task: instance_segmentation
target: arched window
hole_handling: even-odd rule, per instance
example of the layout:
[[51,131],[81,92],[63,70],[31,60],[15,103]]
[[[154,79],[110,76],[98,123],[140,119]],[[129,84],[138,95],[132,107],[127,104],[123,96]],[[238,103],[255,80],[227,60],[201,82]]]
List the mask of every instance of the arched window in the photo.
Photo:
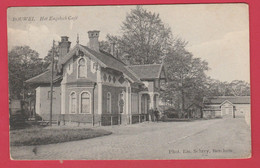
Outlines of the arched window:
[[107,94],[107,112],[110,113],[111,113],[111,94],[109,91]]
[[86,60],[84,58],[80,58],[78,62],[78,78],[85,78],[87,73],[86,66]]
[[74,92],[73,91],[70,95],[70,113],[76,113],[76,93]]
[[90,96],[88,92],[83,92],[81,95],[81,113],[90,113]]

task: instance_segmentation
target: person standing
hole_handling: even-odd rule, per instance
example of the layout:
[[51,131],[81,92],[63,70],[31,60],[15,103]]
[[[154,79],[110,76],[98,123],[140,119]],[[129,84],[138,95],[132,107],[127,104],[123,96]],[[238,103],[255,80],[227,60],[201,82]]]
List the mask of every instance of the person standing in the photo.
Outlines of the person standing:
[[159,112],[157,108],[155,108],[154,113],[157,123],[159,120]]

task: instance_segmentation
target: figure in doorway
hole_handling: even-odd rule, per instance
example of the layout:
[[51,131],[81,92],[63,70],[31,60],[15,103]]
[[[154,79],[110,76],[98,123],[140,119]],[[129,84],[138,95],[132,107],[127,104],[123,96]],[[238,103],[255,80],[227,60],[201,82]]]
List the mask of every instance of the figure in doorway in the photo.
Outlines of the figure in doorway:
[[158,123],[159,120],[159,112],[157,108],[155,108],[154,112],[155,118]]

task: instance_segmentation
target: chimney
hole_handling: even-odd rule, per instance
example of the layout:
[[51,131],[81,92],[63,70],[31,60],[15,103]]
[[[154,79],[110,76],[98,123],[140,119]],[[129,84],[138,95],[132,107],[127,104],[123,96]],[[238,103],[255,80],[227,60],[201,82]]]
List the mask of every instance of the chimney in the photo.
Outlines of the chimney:
[[99,32],[101,31],[94,30],[92,31],[88,31],[89,40],[88,47],[91,49],[99,52],[99,40],[98,42]]
[[65,36],[61,36],[61,42],[59,42],[58,49],[59,55],[58,59],[58,63],[54,65],[57,67],[54,69],[57,69],[58,73],[61,73],[61,61],[65,55],[69,52],[71,43],[72,42],[68,41],[68,38],[70,37]]
[[63,57],[69,52],[71,43],[72,42],[68,41],[68,38],[70,37],[65,36],[61,36],[61,42],[59,42],[59,59],[61,59]]

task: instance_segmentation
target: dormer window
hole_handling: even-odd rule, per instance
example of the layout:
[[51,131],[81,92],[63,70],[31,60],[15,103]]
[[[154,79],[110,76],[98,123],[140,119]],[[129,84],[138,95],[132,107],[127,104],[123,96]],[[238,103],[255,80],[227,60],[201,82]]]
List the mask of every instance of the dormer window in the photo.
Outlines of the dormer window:
[[87,76],[87,75],[86,60],[84,58],[80,58],[78,61],[78,78],[86,78]]

